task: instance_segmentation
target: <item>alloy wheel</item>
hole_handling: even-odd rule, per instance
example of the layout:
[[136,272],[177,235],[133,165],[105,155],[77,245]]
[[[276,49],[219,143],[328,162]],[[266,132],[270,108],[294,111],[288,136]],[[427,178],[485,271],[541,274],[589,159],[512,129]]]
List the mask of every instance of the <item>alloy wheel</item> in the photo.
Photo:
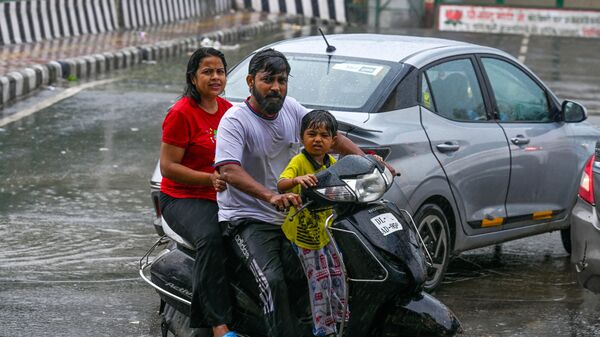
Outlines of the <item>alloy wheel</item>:
[[440,208],[435,205],[427,205],[422,208],[422,212],[418,212],[418,230],[432,259],[431,264],[428,268],[427,280],[424,286],[426,290],[430,292],[434,290],[440,285],[447,268],[449,257],[449,231],[446,219]]

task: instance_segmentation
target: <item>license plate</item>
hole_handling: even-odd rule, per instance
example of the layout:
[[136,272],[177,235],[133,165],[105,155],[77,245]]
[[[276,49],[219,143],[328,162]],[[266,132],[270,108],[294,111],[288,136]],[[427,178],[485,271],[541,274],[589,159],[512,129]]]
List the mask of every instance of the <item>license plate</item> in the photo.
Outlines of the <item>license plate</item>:
[[378,228],[378,230],[385,236],[397,231],[404,229],[396,217],[391,213],[384,213],[371,218],[371,222]]

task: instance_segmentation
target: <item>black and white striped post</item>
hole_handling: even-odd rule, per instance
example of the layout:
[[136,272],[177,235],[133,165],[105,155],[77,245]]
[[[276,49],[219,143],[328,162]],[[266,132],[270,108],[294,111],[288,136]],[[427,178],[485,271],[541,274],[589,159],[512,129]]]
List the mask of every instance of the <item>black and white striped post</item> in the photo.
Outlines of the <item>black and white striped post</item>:
[[115,0],[17,0],[0,2],[0,45],[19,44],[65,37],[111,31],[118,28]]

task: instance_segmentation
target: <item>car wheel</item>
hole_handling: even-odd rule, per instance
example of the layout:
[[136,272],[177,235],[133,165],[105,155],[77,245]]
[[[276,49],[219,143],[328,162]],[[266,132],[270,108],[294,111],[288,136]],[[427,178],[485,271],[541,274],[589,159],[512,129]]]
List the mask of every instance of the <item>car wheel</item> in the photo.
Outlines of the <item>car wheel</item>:
[[449,262],[450,248],[450,233],[447,219],[444,213],[440,207],[434,204],[424,204],[415,215],[415,219],[419,232],[432,259],[432,264],[428,269],[427,280],[423,288],[428,292],[433,292],[440,284],[444,277]]
[[561,238],[562,243],[564,248],[567,253],[571,254],[571,235],[570,228],[571,227],[560,230]]

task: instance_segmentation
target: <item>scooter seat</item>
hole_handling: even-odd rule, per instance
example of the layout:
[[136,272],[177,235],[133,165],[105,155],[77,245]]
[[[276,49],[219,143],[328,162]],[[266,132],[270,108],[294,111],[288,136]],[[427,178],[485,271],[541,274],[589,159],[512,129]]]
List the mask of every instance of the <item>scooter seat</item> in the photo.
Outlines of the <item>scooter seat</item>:
[[195,247],[189,242],[179,235],[172,229],[170,227],[163,217],[161,217],[161,221],[163,230],[166,236],[167,236],[179,244],[193,251],[195,251]]

